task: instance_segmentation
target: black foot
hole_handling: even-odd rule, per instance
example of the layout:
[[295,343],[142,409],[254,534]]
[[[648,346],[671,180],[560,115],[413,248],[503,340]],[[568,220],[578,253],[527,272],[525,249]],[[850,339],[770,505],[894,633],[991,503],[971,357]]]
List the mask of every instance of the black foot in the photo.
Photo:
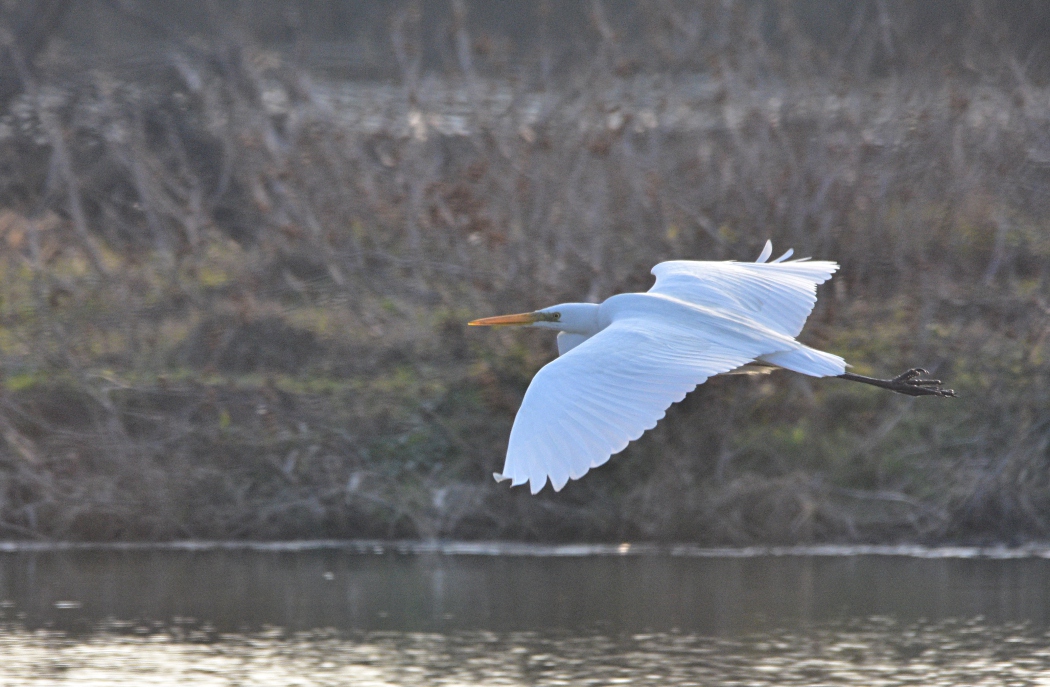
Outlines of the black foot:
[[945,397],[957,397],[954,390],[941,388],[941,380],[921,378],[930,374],[927,370],[920,368],[913,368],[890,380],[891,384],[896,385],[890,390],[913,396],[922,396],[929,395]]
[[941,388],[942,381],[933,379],[924,379],[923,376],[930,374],[927,370],[920,368],[913,368],[892,379],[884,380],[862,376],[851,373],[845,373],[838,376],[844,379],[861,382],[910,396],[924,396],[957,397],[954,390]]

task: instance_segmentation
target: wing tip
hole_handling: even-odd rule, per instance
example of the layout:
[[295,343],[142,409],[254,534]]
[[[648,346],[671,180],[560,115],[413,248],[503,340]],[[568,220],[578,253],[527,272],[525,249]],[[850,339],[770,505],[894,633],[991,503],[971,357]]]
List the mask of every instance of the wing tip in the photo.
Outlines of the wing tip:
[[[771,240],[767,239],[767,240],[760,254],[754,262],[760,264],[767,263],[773,252],[773,248]],[[790,258],[794,253],[794,248],[789,248],[786,252],[779,257],[768,263],[771,264],[775,264],[783,262]]]
[[773,249],[771,240],[767,239],[767,240],[759,256],[755,261],[757,263],[765,263],[772,254]]
[[[546,486],[547,480],[547,475],[542,476],[542,481],[536,478],[532,477],[520,481],[516,481],[513,477],[502,473],[492,472],[493,477],[497,483],[511,481],[510,487],[515,487],[528,483],[532,494],[534,495],[540,492]],[[555,491],[559,491],[561,487],[556,485],[552,481],[552,486],[554,486]]]
[[[532,495],[538,494],[546,485],[548,480],[546,474],[539,479],[530,478],[529,483],[530,491]],[[559,491],[559,488],[555,486],[555,491]]]

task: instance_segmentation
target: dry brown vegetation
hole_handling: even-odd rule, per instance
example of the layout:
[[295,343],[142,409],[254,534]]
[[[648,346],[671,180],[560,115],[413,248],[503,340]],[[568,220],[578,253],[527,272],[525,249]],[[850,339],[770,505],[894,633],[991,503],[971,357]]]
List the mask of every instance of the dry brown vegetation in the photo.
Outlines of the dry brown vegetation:
[[[539,10],[533,43],[510,45],[474,26],[471,4],[452,2],[434,28],[425,19],[433,3],[398,5],[383,19],[376,80],[343,81],[259,40],[234,15],[212,15],[221,31],[153,37],[164,48],[147,65],[106,62],[58,40],[33,61],[15,54],[23,89],[0,121],[0,530],[8,537],[103,539],[334,537],[508,537],[530,539],[684,539],[702,542],[1019,540],[1050,537],[1050,96],[1045,35],[988,2],[862,4],[823,25],[808,5],[775,3],[606,3],[583,3],[573,38]],[[467,331],[467,319],[648,288],[650,266],[665,258],[753,259],[765,242],[841,263],[801,338],[847,358],[860,373],[894,374],[914,364],[928,367],[960,393],[960,400],[909,399],[856,385],[778,373],[762,379],[718,378],[699,388],[654,430],[586,479],[536,497],[494,483],[514,412],[533,372],[553,355],[553,341],[537,331]],[[130,3],[112,3],[118,20],[164,33]],[[446,62],[427,61],[436,44]]]

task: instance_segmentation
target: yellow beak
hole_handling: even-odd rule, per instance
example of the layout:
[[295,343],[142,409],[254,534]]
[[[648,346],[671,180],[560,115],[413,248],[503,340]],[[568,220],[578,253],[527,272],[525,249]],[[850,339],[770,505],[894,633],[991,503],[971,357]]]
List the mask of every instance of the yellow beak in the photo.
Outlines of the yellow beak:
[[517,314],[505,315],[478,319],[468,323],[469,326],[501,326],[524,325],[532,324],[538,321],[541,317],[536,313],[521,313]]

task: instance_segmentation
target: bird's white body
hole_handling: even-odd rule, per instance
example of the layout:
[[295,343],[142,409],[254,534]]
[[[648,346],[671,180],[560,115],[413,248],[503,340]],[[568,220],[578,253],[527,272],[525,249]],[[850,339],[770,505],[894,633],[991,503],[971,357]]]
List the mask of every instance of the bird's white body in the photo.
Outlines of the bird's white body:
[[513,486],[528,482],[535,494],[550,480],[555,490],[600,465],[662,419],[668,407],[709,378],[757,361],[817,377],[841,375],[847,366],[842,358],[809,347],[795,340],[816,302],[816,286],[830,278],[838,266],[833,262],[800,260],[784,262],[791,252],[771,264],[766,262],[772,248],[768,243],[757,263],[680,261],[660,263],[652,271],[658,280],[648,292],[616,295],[599,304],[573,303],[554,306],[524,316],[532,326],[558,330],[559,357],[540,369],[529,386],[512,428],[504,469],[497,479],[510,479]]

